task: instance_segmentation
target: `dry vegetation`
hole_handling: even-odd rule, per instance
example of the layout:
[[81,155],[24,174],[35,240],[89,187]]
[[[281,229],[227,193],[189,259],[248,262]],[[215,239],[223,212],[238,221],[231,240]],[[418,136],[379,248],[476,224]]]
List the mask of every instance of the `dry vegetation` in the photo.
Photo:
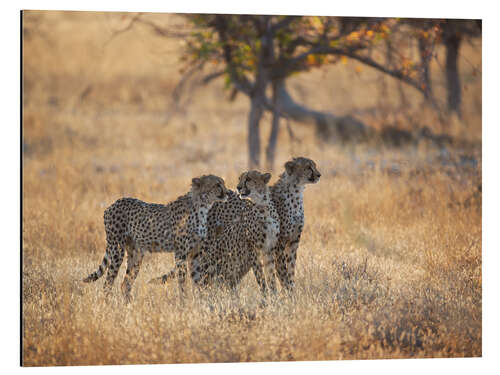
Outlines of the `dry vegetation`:
[[[171,254],[147,256],[134,287],[132,304],[124,306],[118,287],[125,270],[121,270],[110,302],[103,301],[102,279],[92,285],[80,282],[101,262],[106,244],[102,217],[104,208],[121,196],[133,196],[149,202],[168,202],[186,191],[192,176],[209,172],[223,176],[229,187],[234,188],[239,172],[246,168],[246,121],[248,102],[243,96],[228,104],[222,81],[198,90],[186,110],[167,117],[168,97],[180,76],[177,69],[181,41],[161,38],[143,26],[121,34],[105,45],[113,29],[127,24],[118,14],[36,13],[25,14],[23,126],[23,341],[24,366],[59,365],[312,360],[382,358],[482,356],[481,203],[481,77],[473,69],[481,64],[481,44],[464,46],[465,58],[460,61],[464,84],[464,121],[438,125],[432,112],[419,106],[420,96],[403,87],[409,104],[405,111],[393,109],[400,97],[397,85],[387,80],[390,96],[380,97],[377,90],[383,78],[365,68],[357,73],[355,64],[340,65],[296,77],[289,85],[297,98],[316,108],[344,113],[355,113],[372,126],[423,124],[438,132],[448,131],[472,141],[466,149],[454,146],[445,151],[425,142],[401,148],[318,145],[313,130],[293,123],[295,141],[283,127],[280,132],[275,180],[284,162],[294,155],[304,155],[316,160],[323,177],[319,184],[305,189],[306,224],[298,254],[297,293],[294,301],[282,300],[264,309],[257,308],[258,290],[252,274],[241,284],[241,310],[230,308],[227,296],[221,295],[215,311],[210,310],[205,302],[189,297],[185,307],[179,307],[176,284],[160,287],[146,284],[151,277],[160,275],[174,264]],[[385,107],[390,109],[379,115],[370,109]],[[175,26],[179,19],[171,16],[166,20]]]

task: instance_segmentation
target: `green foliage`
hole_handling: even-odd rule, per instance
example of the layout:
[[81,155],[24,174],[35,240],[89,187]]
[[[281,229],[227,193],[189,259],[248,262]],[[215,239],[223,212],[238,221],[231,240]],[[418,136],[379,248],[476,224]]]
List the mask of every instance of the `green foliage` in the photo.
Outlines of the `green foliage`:
[[[246,15],[188,15],[195,30],[188,41],[184,60],[189,64],[196,64],[202,61],[209,61],[226,69],[226,88],[235,84],[243,77],[249,82],[255,81],[260,69],[267,69],[268,77],[284,79],[292,75],[331,64],[356,60],[403,80],[420,90],[425,86],[419,80],[419,73],[432,56],[435,44],[439,42],[441,37],[440,21],[414,21],[397,18],[348,18],[317,16],[268,16]],[[411,43],[416,43],[423,39],[421,55],[411,59],[403,53]],[[272,45],[267,50],[263,50],[266,39]],[[355,70],[362,72],[358,65]]]

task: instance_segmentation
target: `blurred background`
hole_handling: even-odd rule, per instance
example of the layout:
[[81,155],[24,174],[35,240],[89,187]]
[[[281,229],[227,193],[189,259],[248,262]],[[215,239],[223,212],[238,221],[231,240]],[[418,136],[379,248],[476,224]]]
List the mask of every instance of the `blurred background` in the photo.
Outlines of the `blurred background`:
[[[482,41],[481,20],[204,15],[146,13],[26,11],[22,17],[23,88],[22,117],[23,361],[27,365],[158,363],[481,356],[482,344]],[[123,309],[118,286],[110,304],[103,304],[102,280],[90,285],[80,281],[99,265],[106,248],[102,211],[123,195],[164,204],[187,192],[193,176],[210,173],[222,176],[232,190],[241,172],[251,167],[272,172],[274,184],[286,161],[297,155],[314,159],[322,175],[320,183],[305,188],[305,224],[297,262],[297,298],[259,312],[255,305],[258,291],[253,277],[246,277],[241,287],[242,305],[252,311],[240,318],[211,313],[194,304],[183,310],[176,302],[176,285],[156,289],[146,283],[173,266],[172,254],[146,256],[133,290],[135,301],[130,309]]]
[[23,151],[27,158],[46,155],[68,146],[96,152],[105,146],[108,159],[116,152],[130,152],[146,146],[125,144],[139,132],[151,155],[179,148],[170,164],[225,163],[229,154],[233,164],[273,168],[293,153],[307,152],[308,147],[328,147],[332,144],[374,146],[372,140],[378,140],[377,146],[414,146],[423,140],[444,148],[456,146],[463,149],[481,142],[481,22],[472,20],[439,20],[319,17],[178,15],[160,14],[73,12],[30,12],[23,17],[23,111]]

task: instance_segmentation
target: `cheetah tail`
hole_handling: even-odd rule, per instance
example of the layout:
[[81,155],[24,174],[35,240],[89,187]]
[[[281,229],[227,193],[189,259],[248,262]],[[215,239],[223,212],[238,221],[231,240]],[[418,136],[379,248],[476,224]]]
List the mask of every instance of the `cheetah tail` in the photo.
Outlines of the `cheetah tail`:
[[103,274],[104,272],[107,268],[109,263],[108,258],[106,253],[101,264],[97,270],[88,276],[84,279],[83,278],[83,282],[88,283],[93,282],[100,278]]
[[159,277],[151,279],[148,283],[151,284],[164,284],[171,280],[175,278],[176,274],[176,272],[175,268],[174,268],[167,273]]

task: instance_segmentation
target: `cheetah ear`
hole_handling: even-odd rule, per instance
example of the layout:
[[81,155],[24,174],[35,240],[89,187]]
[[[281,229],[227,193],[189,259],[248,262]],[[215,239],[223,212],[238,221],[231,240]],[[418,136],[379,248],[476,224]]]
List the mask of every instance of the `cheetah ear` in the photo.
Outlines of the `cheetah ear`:
[[289,161],[285,163],[285,168],[288,175],[292,175],[295,165],[294,161]]
[[200,188],[201,184],[201,182],[200,178],[193,178],[192,181],[192,186],[196,188]]
[[266,184],[270,181],[271,175],[270,173],[265,173],[262,175],[262,179],[265,184]]

